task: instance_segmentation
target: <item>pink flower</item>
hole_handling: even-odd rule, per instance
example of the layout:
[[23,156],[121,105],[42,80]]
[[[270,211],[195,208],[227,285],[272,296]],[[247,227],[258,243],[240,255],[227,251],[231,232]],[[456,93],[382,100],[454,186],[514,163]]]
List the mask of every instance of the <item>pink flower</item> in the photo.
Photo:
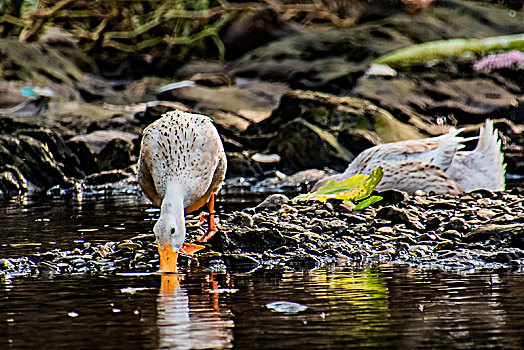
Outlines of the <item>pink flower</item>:
[[515,70],[524,69],[524,53],[520,51],[515,50],[507,53],[497,54],[490,55],[479,60],[475,63],[473,67],[475,71],[483,72],[488,73],[496,69],[507,68]]

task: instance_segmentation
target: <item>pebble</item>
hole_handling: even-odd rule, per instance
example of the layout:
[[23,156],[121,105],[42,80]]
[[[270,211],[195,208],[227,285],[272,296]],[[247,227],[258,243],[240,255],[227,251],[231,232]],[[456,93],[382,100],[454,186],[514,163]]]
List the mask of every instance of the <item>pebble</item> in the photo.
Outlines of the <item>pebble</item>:
[[496,214],[495,212],[489,209],[478,209],[480,210],[476,211],[476,215],[480,218],[485,220],[489,220],[495,216]]
[[280,208],[283,204],[287,204],[289,202],[289,198],[286,196],[282,194],[273,194],[269,196],[265,199],[265,200],[256,206],[257,209],[267,209]]
[[465,232],[469,231],[470,227],[463,218],[455,217],[449,220],[449,222],[444,227],[448,230],[455,230],[461,232]]
[[125,241],[123,242],[118,244],[117,247],[119,249],[128,249],[135,250],[141,248],[141,244],[130,241]]

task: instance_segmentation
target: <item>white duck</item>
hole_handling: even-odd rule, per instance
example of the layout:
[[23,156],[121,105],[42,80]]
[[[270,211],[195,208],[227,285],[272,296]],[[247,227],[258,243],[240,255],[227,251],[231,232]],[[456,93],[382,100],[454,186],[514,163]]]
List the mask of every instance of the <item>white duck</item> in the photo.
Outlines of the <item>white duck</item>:
[[340,181],[356,174],[369,174],[380,164],[384,170],[384,177],[376,188],[380,190],[387,189],[398,189],[411,194],[418,190],[440,194],[457,194],[478,189],[485,189],[495,191],[505,189],[505,169],[498,132],[494,127],[492,120],[486,120],[485,125],[481,127],[477,147],[472,151],[459,151],[467,139],[457,136],[463,129],[454,129],[441,136],[417,140],[412,140],[389,143],[372,147],[360,153],[349,165],[343,173],[320,180],[313,188],[312,193],[330,180]]
[[206,116],[178,111],[167,112],[159,119],[144,129],[138,166],[138,179],[143,191],[154,205],[161,208],[160,216],[153,230],[155,234],[160,256],[160,270],[164,272],[175,272],[178,251],[189,254],[203,247],[184,243],[186,235],[185,214],[198,209],[208,202],[209,214],[209,229],[199,241],[205,243],[216,231],[213,213],[214,196],[220,189],[225,176],[227,161],[220,137],[210,118]]

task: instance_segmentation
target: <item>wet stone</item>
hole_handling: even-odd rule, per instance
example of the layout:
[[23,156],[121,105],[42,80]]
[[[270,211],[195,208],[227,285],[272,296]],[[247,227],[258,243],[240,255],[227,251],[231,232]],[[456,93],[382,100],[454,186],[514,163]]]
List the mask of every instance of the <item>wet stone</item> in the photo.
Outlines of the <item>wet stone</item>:
[[488,209],[481,209],[476,212],[476,215],[480,218],[485,220],[489,220],[495,216],[497,214],[493,211]]
[[381,199],[381,204],[383,205],[396,204],[401,202],[407,199],[408,197],[407,193],[397,190],[393,189],[390,189],[386,190],[378,191],[376,195],[383,197],[382,201]]
[[286,196],[281,194],[273,194],[269,196],[266,199],[255,207],[258,209],[269,208],[279,208],[284,204],[288,203],[290,199]]
[[441,237],[441,238],[446,239],[453,241],[461,241],[463,237],[463,234],[455,230],[449,230],[442,232]]
[[448,230],[453,230],[461,232],[465,232],[469,231],[470,227],[463,218],[459,218],[455,217],[455,218],[450,219],[448,223],[444,227]]
[[436,236],[428,233],[424,233],[420,235],[416,238],[417,243],[418,242],[430,242],[434,240]]
[[428,218],[426,222],[426,228],[429,230],[435,230],[441,226],[442,221],[440,217],[436,216],[432,216]]
[[397,208],[393,206],[386,206],[378,210],[376,214],[376,218],[385,219],[395,223],[403,223],[411,227],[418,229],[423,229],[424,227],[420,222],[417,216],[413,210]]
[[0,260],[0,271],[13,271],[15,268],[15,264],[14,264],[8,259],[3,258],[1,259]]
[[454,244],[452,241],[448,240],[444,240],[437,243],[438,244],[434,247],[434,251],[448,250],[452,249]]
[[251,270],[259,266],[260,262],[256,259],[252,257],[245,254],[228,254],[222,256],[222,259],[229,268],[238,269],[244,270],[245,269]]
[[135,250],[141,248],[141,245],[138,243],[133,242],[129,241],[125,241],[117,245],[118,250],[119,249],[128,249]]
[[221,259],[218,259],[214,260],[210,260],[208,263],[208,267],[204,268],[203,271],[206,272],[216,272],[214,273],[222,272],[226,271],[227,267],[225,263]]

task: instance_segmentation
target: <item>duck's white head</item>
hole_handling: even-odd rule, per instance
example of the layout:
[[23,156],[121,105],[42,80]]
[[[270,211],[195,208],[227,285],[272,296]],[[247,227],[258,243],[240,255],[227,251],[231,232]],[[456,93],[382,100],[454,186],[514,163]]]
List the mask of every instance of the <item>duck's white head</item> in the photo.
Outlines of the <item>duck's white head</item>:
[[178,186],[168,186],[162,203],[160,217],[152,230],[155,234],[160,256],[160,270],[164,272],[176,272],[176,261],[178,256],[178,252],[183,245],[186,235],[186,231],[184,213],[184,198],[185,194]]
[[173,250],[178,251],[182,246],[184,242],[186,233],[185,226],[184,222],[180,223],[180,220],[177,220],[174,213],[167,213],[162,210],[161,214],[158,220],[153,229],[153,231],[155,234],[158,245],[163,249],[164,249],[167,243]]

